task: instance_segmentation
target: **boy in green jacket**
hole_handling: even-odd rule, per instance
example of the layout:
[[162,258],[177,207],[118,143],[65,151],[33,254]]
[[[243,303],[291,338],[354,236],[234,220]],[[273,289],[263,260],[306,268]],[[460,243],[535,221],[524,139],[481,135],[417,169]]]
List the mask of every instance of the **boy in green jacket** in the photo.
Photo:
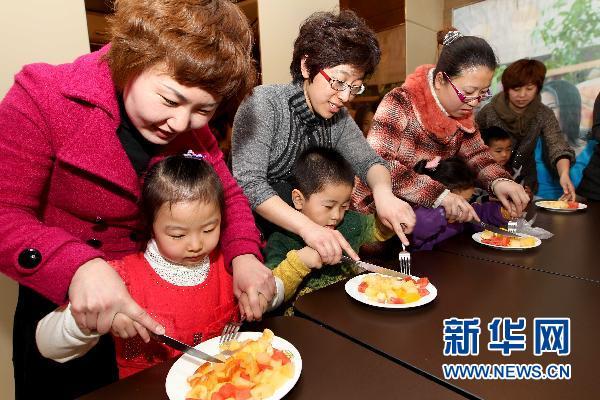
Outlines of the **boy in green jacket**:
[[[319,225],[338,230],[357,253],[362,244],[388,240],[394,233],[377,220],[374,215],[366,215],[353,211],[348,211],[353,187],[355,174],[350,164],[336,150],[322,147],[315,147],[305,150],[296,161],[293,172],[291,197],[294,207]],[[301,295],[324,287],[357,274],[358,270],[348,263],[341,263],[334,265],[323,265],[319,253],[305,244],[300,236],[287,232],[277,231],[270,236],[265,249],[265,265],[273,270],[274,276],[283,282],[285,301],[288,305]],[[294,314],[291,306],[285,313],[289,315]]]

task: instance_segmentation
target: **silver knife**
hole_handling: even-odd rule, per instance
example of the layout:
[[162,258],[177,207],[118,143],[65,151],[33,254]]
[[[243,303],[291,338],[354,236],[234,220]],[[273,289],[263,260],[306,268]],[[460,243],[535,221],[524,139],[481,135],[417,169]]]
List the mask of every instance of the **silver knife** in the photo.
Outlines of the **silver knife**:
[[500,229],[499,227],[486,223],[482,221],[478,222],[472,219],[471,223],[477,226],[479,226],[494,233],[505,236],[510,237],[516,238],[520,238],[520,236],[509,232],[506,230]]
[[203,360],[208,361],[215,363],[222,363],[223,361],[217,358],[197,349],[166,335],[158,335],[151,332],[151,336],[156,340],[166,345],[182,352]]
[[399,278],[409,277],[409,275],[390,269],[386,268],[373,264],[368,263],[363,261],[356,261],[346,255],[342,255],[342,260],[346,262],[350,262],[360,268],[360,269],[368,271]]

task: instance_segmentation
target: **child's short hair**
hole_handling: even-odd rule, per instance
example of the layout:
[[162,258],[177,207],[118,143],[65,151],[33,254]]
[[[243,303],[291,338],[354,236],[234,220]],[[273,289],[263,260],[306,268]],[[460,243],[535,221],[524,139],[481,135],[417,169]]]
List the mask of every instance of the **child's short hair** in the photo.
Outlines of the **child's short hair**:
[[210,164],[202,158],[184,155],[169,156],[154,164],[145,175],[142,192],[141,207],[143,215],[149,227],[153,224],[156,213],[164,203],[172,204],[181,202],[198,201],[214,204],[218,204],[220,210],[224,210],[224,193],[220,179]]
[[326,184],[332,184],[341,183],[353,186],[354,182],[355,173],[349,162],[337,151],[331,148],[319,147],[311,147],[302,152],[297,159],[294,167],[292,183],[293,188],[298,189],[307,199],[313,194],[322,191]]
[[475,185],[476,175],[462,159],[454,157],[446,160],[441,160],[435,168],[426,168],[427,160],[421,160],[415,165],[414,169],[417,173],[427,175],[446,186],[450,190],[458,189],[459,190],[471,188]]
[[481,129],[481,135],[484,142],[488,147],[493,141],[502,140],[507,140],[505,139],[511,140],[511,137],[509,133],[501,128],[496,126],[492,126],[492,127]]

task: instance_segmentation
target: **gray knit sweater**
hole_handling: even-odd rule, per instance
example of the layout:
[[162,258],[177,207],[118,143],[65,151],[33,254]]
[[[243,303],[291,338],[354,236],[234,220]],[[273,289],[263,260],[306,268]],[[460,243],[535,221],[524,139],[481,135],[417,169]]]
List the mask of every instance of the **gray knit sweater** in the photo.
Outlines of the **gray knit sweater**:
[[308,107],[301,83],[291,84],[264,85],[255,88],[252,95],[240,105],[234,119],[232,143],[232,160],[233,174],[247,197],[253,209],[271,197],[277,195],[272,186],[289,178],[297,156],[306,148],[312,146],[334,147],[350,162],[358,176],[365,182],[368,169],[375,164],[387,165],[368,144],[361,131],[344,108],[329,119],[325,119],[313,113]]

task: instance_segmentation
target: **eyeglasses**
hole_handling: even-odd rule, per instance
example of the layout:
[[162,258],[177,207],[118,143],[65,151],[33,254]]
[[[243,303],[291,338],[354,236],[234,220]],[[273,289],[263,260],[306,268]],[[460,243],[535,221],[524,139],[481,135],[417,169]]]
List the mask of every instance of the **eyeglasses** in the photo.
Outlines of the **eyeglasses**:
[[329,77],[322,69],[318,72],[320,72],[323,76],[330,84],[331,88],[337,91],[344,91],[349,88],[351,95],[358,95],[362,94],[365,90],[364,84],[357,86],[353,86],[339,80]]
[[462,93],[453,83],[445,72],[441,72],[448,81],[454,90],[457,95],[459,99],[462,103],[470,103],[476,100],[479,101],[483,101],[488,99],[493,96],[492,95],[490,89],[488,89],[486,93],[483,94],[478,96],[467,96]]

